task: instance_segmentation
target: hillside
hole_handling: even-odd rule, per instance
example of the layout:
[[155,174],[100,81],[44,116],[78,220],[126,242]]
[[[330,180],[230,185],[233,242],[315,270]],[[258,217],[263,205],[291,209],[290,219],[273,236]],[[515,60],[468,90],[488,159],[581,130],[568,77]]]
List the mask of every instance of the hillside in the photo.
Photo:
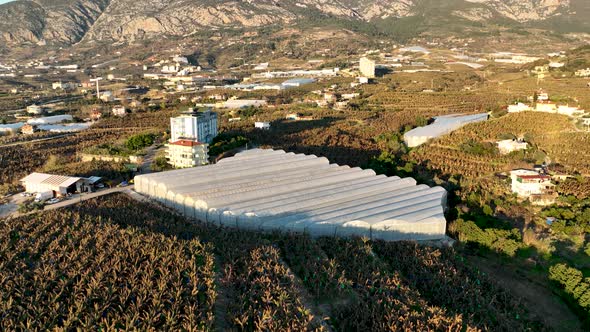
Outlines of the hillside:
[[157,330],[263,330],[403,331],[424,330],[467,331],[490,330],[541,331],[547,329],[523,307],[523,303],[497,284],[494,280],[468,264],[452,249],[436,249],[405,242],[371,242],[358,238],[352,239],[322,238],[314,240],[302,235],[276,234],[259,234],[220,228],[207,224],[191,223],[152,204],[140,203],[122,194],[85,202],[73,208],[31,215],[0,223],[0,241],[3,254],[0,259],[0,294],[3,318],[0,322],[0,330],[30,329]]
[[0,39],[10,46],[23,46],[39,44],[71,45],[80,41],[91,42],[126,42],[158,36],[185,36],[209,30],[233,28],[240,29],[254,29],[272,26],[283,27],[312,23],[317,27],[338,21],[345,27],[361,27],[361,31],[376,31],[395,36],[399,29],[408,29],[417,34],[425,31],[452,30],[461,31],[460,27],[475,28],[481,32],[498,26],[523,28],[534,27],[552,27],[567,20],[567,24],[560,25],[563,32],[587,32],[587,21],[583,19],[590,10],[583,0],[528,0],[524,1],[506,0],[389,0],[385,1],[335,0],[291,0],[287,1],[263,0],[238,1],[232,0],[215,1],[207,0],[192,1],[186,0],[81,0],[69,1],[35,0],[31,1],[20,0],[0,6]]

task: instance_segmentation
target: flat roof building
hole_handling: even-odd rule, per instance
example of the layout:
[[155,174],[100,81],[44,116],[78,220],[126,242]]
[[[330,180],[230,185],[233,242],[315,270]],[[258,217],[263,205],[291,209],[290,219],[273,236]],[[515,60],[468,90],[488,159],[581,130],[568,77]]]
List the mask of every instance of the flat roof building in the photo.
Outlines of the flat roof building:
[[62,196],[68,193],[80,192],[83,191],[83,186],[85,179],[78,177],[73,177],[40,173],[33,173],[20,180],[27,192],[32,193],[53,192],[53,196]]
[[208,164],[208,144],[206,144],[190,140],[183,139],[171,142],[166,145],[167,148],[166,153],[166,158],[170,164],[176,168],[186,168],[199,166]]
[[195,112],[191,110],[189,112],[178,117],[171,118],[171,141],[174,142],[184,139],[206,143],[210,144],[215,136],[216,137],[218,133],[218,114],[209,110],[201,112]]
[[374,78],[375,76],[376,65],[375,61],[373,61],[365,57],[361,57],[359,64],[359,69],[362,76],[369,78]]

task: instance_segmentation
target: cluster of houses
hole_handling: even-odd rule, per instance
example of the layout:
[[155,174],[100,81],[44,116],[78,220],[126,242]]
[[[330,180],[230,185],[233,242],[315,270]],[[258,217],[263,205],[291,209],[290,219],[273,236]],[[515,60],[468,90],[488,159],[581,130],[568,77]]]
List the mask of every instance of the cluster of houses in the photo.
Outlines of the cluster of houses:
[[585,115],[586,111],[577,107],[566,105],[558,105],[557,103],[550,101],[549,96],[546,92],[541,91],[537,96],[537,99],[534,107],[530,106],[527,104],[519,102],[513,105],[508,105],[508,113],[516,113],[528,111],[532,111],[565,115],[571,117],[581,117]]

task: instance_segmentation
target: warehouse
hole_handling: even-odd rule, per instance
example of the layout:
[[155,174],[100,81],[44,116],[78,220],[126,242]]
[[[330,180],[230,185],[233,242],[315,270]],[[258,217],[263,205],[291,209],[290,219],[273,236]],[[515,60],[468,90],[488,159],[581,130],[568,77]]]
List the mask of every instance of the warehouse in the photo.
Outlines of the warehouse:
[[431,124],[426,126],[413,129],[404,134],[404,140],[408,147],[416,147],[425,143],[429,140],[452,132],[470,123],[485,121],[488,119],[489,115],[485,112],[480,114],[468,115],[455,114],[436,117],[434,122]]
[[446,191],[440,187],[431,188],[425,185],[417,185],[414,179],[376,175],[374,171],[331,164],[326,158],[280,151],[256,149],[239,153],[234,157],[223,159],[214,165],[135,176],[135,190],[183,213],[187,217],[226,226],[265,231],[278,230],[309,233],[313,236],[348,236],[355,235],[387,240],[435,240],[445,237],[446,225],[444,210],[446,203]]
[[85,180],[82,178],[56,175],[41,173],[33,173],[20,180],[28,193],[52,192],[54,196],[63,196],[67,194],[82,191]]

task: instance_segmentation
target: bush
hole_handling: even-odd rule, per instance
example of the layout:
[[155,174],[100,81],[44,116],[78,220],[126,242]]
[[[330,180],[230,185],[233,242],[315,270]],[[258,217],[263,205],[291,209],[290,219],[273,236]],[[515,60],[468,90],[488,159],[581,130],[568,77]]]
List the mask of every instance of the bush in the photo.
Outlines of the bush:
[[453,223],[453,229],[458,235],[459,240],[463,242],[477,244],[478,246],[493,250],[507,255],[513,257],[519,249],[524,247],[520,233],[518,229],[512,229],[508,230],[504,229],[492,228],[482,229],[474,221],[466,221],[459,219]]
[[159,157],[156,157],[150,167],[151,171],[158,172],[159,172],[172,169],[173,167],[168,163],[167,159],[163,156]]
[[550,267],[549,272],[549,279],[560,285],[568,295],[570,295],[583,310],[585,315],[590,316],[590,278],[588,277],[584,278],[582,272],[565,264],[561,263]]
[[129,150],[136,151],[140,150],[153,144],[154,144],[156,136],[154,134],[148,133],[146,134],[140,134],[132,136],[127,140],[126,145],[126,146]]
[[479,142],[472,139],[463,143],[460,147],[463,152],[465,152],[477,155],[482,155],[495,154],[496,150],[495,146],[493,144],[486,142]]
[[233,136],[221,134],[214,138],[212,143],[209,148],[209,154],[213,156],[218,155],[224,152],[228,151],[244,146],[250,142],[246,137],[242,136]]
[[44,203],[40,202],[29,201],[19,205],[18,210],[19,213],[26,213],[36,211],[43,210],[44,206]]

